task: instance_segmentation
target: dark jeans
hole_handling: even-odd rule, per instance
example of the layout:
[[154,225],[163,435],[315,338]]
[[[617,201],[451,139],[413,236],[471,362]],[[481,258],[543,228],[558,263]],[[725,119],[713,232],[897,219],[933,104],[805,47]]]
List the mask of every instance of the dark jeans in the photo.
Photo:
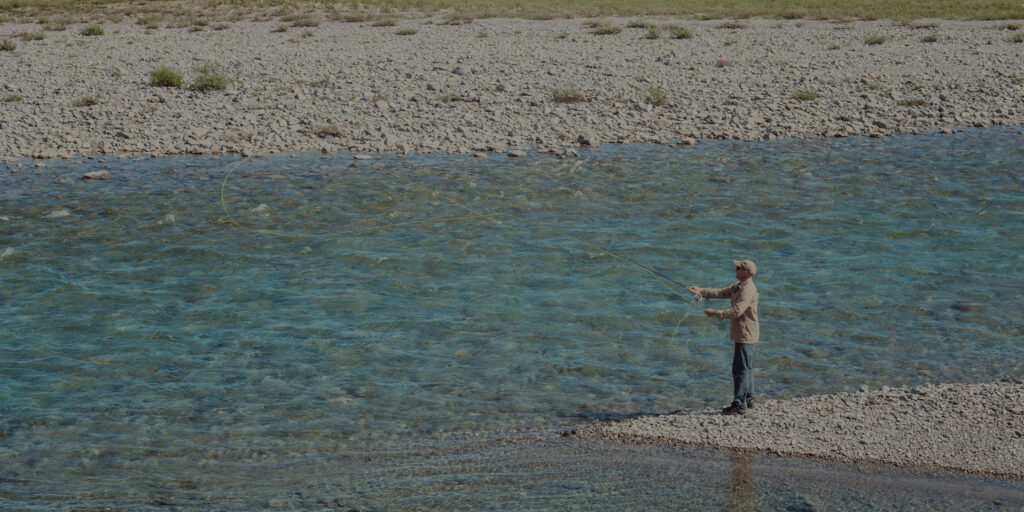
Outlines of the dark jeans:
[[733,403],[742,408],[747,408],[747,401],[753,397],[753,370],[752,366],[753,344],[734,343],[735,347],[732,368],[732,372],[734,383],[734,399]]

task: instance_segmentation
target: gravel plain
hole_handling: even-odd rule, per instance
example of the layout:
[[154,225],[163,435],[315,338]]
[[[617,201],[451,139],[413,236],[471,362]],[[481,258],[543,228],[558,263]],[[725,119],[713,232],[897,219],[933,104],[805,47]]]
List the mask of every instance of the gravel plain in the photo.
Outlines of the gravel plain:
[[762,401],[742,416],[722,416],[719,410],[688,411],[592,424],[571,433],[577,435],[631,442],[693,445],[787,456],[805,456],[849,462],[877,462],[907,467],[954,470],[1024,480],[1024,380],[1005,380],[998,382],[967,384],[937,384],[905,388],[862,389],[858,392]]
[[[0,160],[123,154],[163,155],[234,153],[249,155],[283,152],[438,152],[518,155],[534,151],[572,155],[575,148],[606,143],[694,144],[703,139],[768,140],[779,137],[801,138],[884,135],[1024,123],[1024,44],[1015,42],[1013,24],[990,21],[855,22],[748,20],[733,22],[648,18],[649,28],[625,28],[640,18],[605,20],[623,31],[599,36],[580,19],[556,20],[485,19],[454,26],[436,18],[400,19],[395,26],[325,21],[314,27],[287,27],[275,22],[242,22],[186,28],[147,28],[130,20],[103,25],[104,35],[84,36],[81,25],[44,33],[41,25],[0,23],[0,38],[14,42],[17,49],[0,53]],[[187,89],[204,62],[218,66],[230,81],[225,90],[200,92]],[[182,71],[185,88],[150,86],[149,72],[164,65]],[[673,39],[671,24],[690,30],[691,39]],[[558,102],[554,90],[567,92],[580,102]],[[43,39],[23,40],[24,34],[41,34]]]

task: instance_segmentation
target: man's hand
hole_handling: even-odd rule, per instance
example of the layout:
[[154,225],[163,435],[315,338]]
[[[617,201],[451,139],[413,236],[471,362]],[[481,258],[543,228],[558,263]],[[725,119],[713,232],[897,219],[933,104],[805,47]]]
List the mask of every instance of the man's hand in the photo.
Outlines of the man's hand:
[[686,288],[690,293],[694,295],[698,295],[699,288],[691,285]]
[[709,308],[704,310],[705,315],[709,317],[713,317],[715,313],[715,310]]

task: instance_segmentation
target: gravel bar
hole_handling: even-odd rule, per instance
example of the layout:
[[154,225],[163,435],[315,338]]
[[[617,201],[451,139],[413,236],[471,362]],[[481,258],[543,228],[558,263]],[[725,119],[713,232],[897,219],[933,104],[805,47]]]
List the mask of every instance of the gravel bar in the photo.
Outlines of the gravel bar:
[[[213,27],[149,28],[132,19],[103,25],[103,35],[85,35],[81,24],[46,33],[39,24],[0,23],[0,37],[17,47],[0,55],[0,160],[104,155],[259,154],[287,152],[426,153],[435,152],[519,156],[537,152],[575,157],[579,147],[609,143],[695,144],[703,139],[771,140],[778,137],[803,138],[887,135],[1024,123],[1024,45],[1006,22],[933,20],[908,23],[885,21],[742,20],[738,22],[650,17],[642,29],[639,18],[605,19],[622,31],[603,36],[580,20],[485,19],[450,26],[441,18],[397,18],[395,26],[321,21],[316,27],[287,27],[278,22],[236,22]],[[221,69],[229,82],[224,90],[190,90],[203,63]],[[149,73],[164,65],[182,72],[183,87],[151,86]]]
[[938,384],[904,388],[862,389],[858,392],[762,401],[742,416],[722,416],[719,410],[683,411],[670,414],[609,421],[587,426],[569,433],[628,442],[683,444],[787,456],[805,456],[849,462],[878,462],[904,467],[953,470],[1014,479],[1024,479],[1024,380],[1006,380],[998,382],[971,384]]

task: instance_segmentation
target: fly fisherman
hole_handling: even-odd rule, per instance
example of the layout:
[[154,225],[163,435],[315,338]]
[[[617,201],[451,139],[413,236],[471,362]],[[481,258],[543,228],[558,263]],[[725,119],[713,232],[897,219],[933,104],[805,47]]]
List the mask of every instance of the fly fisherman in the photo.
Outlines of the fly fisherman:
[[730,299],[732,308],[724,310],[705,309],[704,313],[709,317],[715,317],[719,319],[730,318],[730,338],[734,343],[734,354],[732,366],[732,372],[734,384],[734,398],[732,404],[721,411],[724,415],[744,414],[747,408],[752,408],[754,404],[753,395],[753,378],[752,359],[753,345],[759,341],[759,326],[757,309],[759,293],[753,281],[757,271],[754,261],[749,260],[734,261],[737,282],[727,287],[718,289],[688,286],[687,290],[693,294],[715,299]]

